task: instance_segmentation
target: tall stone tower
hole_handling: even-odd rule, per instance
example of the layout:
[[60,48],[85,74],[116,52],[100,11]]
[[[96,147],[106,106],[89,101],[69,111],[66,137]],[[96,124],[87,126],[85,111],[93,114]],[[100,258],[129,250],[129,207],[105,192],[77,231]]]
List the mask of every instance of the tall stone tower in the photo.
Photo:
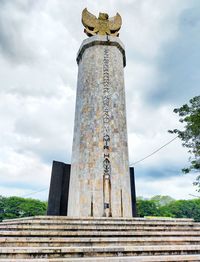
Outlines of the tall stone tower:
[[118,36],[118,32],[121,26],[121,18],[119,14],[114,17],[109,19],[107,14],[100,13],[98,19],[84,8],[82,16],[82,21],[85,28],[85,32],[90,37],[84,40],[78,52],[77,58],[78,68],[78,77],[74,132],[69,193],[68,210],[68,215],[75,217],[132,217],[131,202],[130,177],[129,172],[126,117],[124,79],[125,53],[124,47]]

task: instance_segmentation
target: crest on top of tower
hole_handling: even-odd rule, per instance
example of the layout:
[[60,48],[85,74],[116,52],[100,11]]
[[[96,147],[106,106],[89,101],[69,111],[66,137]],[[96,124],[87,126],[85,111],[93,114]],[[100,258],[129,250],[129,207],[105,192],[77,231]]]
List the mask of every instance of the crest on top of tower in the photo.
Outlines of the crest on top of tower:
[[94,15],[92,14],[85,8],[82,12],[82,23],[84,26],[85,27],[84,31],[90,38],[90,36],[99,35],[104,35],[119,36],[119,31],[121,27],[122,23],[122,20],[120,14],[118,13],[113,17],[109,18],[108,14],[106,13],[99,13],[99,17],[98,18]]

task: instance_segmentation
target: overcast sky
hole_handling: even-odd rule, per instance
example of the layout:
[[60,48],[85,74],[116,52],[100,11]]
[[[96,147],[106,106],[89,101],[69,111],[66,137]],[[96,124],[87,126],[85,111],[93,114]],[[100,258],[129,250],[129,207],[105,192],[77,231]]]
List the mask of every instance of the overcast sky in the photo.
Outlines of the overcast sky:
[[[120,37],[126,48],[127,65],[125,69],[125,74],[129,151],[129,157],[130,163],[136,162],[171,140],[175,136],[168,133],[168,129],[181,128],[177,116],[173,113],[173,109],[187,102],[195,95],[199,95],[200,69],[200,0],[109,0],[103,1],[85,0],[0,0],[0,195],[8,196],[13,195],[47,199],[50,180],[52,160],[56,160],[70,163],[73,133],[77,73],[76,54],[83,40],[88,37],[83,33],[83,27],[81,23],[81,13],[84,7],[97,16],[99,11],[108,12],[111,17],[119,11],[123,20],[123,25],[120,32]],[[196,174],[182,175],[180,169],[188,165],[188,153],[181,145],[180,140],[176,140],[149,158],[135,165],[136,185],[137,195],[147,197],[159,194],[171,196],[175,198],[190,198],[190,194],[196,194],[195,188],[192,184]],[[32,195],[28,194],[42,189],[42,191]]]

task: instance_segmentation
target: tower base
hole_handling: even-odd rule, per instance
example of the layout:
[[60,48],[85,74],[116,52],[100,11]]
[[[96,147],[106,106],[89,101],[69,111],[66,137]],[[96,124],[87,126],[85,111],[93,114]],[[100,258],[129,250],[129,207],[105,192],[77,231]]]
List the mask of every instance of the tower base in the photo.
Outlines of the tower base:
[[[71,166],[72,165],[63,163],[64,162],[53,161],[52,167],[51,180],[49,192],[48,205],[47,215],[62,216],[67,216],[68,202],[69,187],[70,175]],[[131,190],[132,210],[132,216],[136,218],[136,196],[135,183],[134,168],[130,166],[129,172],[130,170],[130,182]]]

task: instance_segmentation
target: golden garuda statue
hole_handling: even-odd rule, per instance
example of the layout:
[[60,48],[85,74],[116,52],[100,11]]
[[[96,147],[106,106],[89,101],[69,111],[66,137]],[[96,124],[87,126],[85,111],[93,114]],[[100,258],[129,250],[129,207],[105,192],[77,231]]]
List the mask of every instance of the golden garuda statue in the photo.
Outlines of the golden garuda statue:
[[119,32],[118,31],[120,30],[122,22],[121,16],[120,16],[118,12],[114,17],[109,18],[108,14],[106,13],[99,13],[99,17],[98,18],[94,15],[92,14],[85,8],[82,13],[82,22],[85,28],[84,31],[89,37],[92,36],[99,34],[97,35],[104,35],[119,36]]

